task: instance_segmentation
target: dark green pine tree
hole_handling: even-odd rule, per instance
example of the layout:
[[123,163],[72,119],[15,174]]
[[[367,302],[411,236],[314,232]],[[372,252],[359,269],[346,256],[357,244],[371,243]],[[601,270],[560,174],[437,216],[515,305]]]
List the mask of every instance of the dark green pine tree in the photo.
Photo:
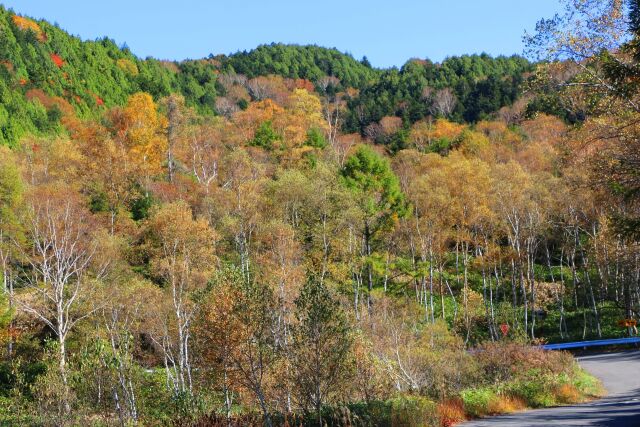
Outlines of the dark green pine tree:
[[251,141],[251,145],[263,148],[266,150],[272,150],[274,147],[274,143],[280,140],[280,136],[276,133],[272,126],[272,122],[269,120],[262,123],[256,131],[253,140]]
[[353,194],[364,214],[364,220],[362,226],[362,232],[364,244],[364,255],[367,259],[366,274],[368,285],[367,306],[371,310],[371,294],[374,284],[374,274],[372,265],[374,253],[382,242],[380,236],[383,231],[388,230],[397,218],[402,216],[406,213],[407,207],[406,201],[401,189],[399,179],[394,173],[387,159],[368,146],[362,145],[347,160],[342,171],[343,178],[347,187],[352,190]]

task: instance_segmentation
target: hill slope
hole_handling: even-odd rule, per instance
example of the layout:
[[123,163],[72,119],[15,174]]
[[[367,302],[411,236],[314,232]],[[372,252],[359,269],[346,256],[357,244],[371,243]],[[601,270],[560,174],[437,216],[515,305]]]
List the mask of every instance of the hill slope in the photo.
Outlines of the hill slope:
[[[533,66],[526,60],[517,56],[493,58],[486,55],[477,55],[448,58],[440,64],[419,60],[410,60],[399,70],[394,68],[382,70],[372,68],[365,59],[358,61],[348,54],[322,47],[273,44],[260,46],[252,51],[179,62],[161,61],[151,58],[142,60],[107,38],[91,41],[84,41],[43,20],[36,21],[0,7],[0,144],[13,145],[26,134],[45,135],[64,132],[60,117],[70,113],[83,117],[93,117],[104,108],[123,105],[131,94],[141,91],[148,92],[156,99],[175,93],[183,94],[187,104],[202,114],[217,114],[216,97],[225,94],[225,88],[217,82],[220,74],[243,74],[241,81],[263,76],[274,75],[290,79],[303,79],[315,85],[325,76],[336,77],[327,92],[326,84],[321,92],[330,97],[343,92],[347,107],[343,126],[345,131],[365,133],[367,127],[387,116],[401,116],[407,125],[434,113],[432,95],[437,89],[450,88],[453,95],[453,108],[444,115],[458,121],[477,121],[513,102],[519,95],[523,75]],[[244,100],[233,99],[234,109],[246,107]]]

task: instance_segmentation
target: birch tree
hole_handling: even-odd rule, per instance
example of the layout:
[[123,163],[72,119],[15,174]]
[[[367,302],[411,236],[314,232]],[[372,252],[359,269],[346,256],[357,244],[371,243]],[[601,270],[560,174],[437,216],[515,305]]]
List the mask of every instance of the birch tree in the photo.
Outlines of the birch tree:
[[102,268],[92,269],[92,263],[98,247],[95,237],[96,224],[91,221],[89,212],[82,207],[78,194],[56,187],[44,187],[36,190],[29,197],[27,213],[23,219],[27,237],[26,247],[17,243],[28,268],[23,276],[24,292],[20,294],[19,304],[21,308],[41,321],[53,331],[58,342],[59,371],[64,388],[62,392],[63,405],[66,413],[70,410],[68,399],[67,350],[66,346],[69,335],[80,321],[86,318],[99,309],[93,296],[94,279],[99,279],[103,272]]
[[167,375],[167,386],[176,394],[191,395],[193,391],[191,341],[191,324],[199,307],[193,294],[204,288],[214,268],[215,257],[214,250],[216,235],[204,219],[194,219],[191,209],[183,201],[162,206],[151,218],[148,225],[148,236],[151,247],[151,268],[156,277],[161,280],[167,293],[166,306],[159,310],[159,324],[152,338],[161,351]]

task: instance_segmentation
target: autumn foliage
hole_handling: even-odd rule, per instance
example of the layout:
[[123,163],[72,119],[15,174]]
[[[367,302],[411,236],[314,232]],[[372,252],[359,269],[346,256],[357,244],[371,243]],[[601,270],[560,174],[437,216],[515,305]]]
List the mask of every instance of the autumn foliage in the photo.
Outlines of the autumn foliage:
[[[142,60],[107,40],[71,43],[53,53],[53,41],[65,40],[60,29],[41,22],[52,42],[37,43],[36,56],[16,55],[0,69],[8,101],[0,105],[0,279],[6,291],[0,295],[0,372],[0,412],[13,424],[202,425],[358,425],[449,426],[468,418],[581,401],[599,396],[599,382],[580,370],[569,353],[541,351],[538,343],[633,334],[630,324],[615,321],[634,317],[639,308],[637,213],[637,114],[616,97],[592,110],[602,96],[584,96],[585,85],[572,84],[567,97],[550,102],[558,87],[518,99],[521,73],[530,64],[520,58],[452,57],[440,64],[412,59],[402,69],[380,70],[330,49],[273,45],[234,55],[182,62]],[[0,8],[17,42],[6,50],[31,50],[40,26]],[[570,73],[526,81],[543,86]],[[605,129],[617,130],[590,145],[589,141]],[[570,118],[552,110],[558,105],[575,112]],[[84,60],[91,50],[95,63]]]
[[444,401],[438,404],[438,409],[437,409],[441,427],[451,427],[466,420],[466,415],[463,402],[459,399],[452,399],[450,400]]
[[51,59],[58,68],[61,68],[65,63],[63,59],[57,54],[55,53],[51,53],[50,56]]
[[13,15],[12,18],[13,23],[22,31],[32,31],[36,36],[38,40],[42,42],[46,41],[46,35],[38,24],[34,21],[28,18],[17,15]]

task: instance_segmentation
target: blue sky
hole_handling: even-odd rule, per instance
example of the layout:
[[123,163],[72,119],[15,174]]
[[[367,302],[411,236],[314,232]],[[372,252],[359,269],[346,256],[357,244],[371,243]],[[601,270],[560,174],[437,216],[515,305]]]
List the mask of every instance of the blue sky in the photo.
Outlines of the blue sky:
[[551,16],[560,9],[558,0],[368,0],[323,0],[319,1],[291,0],[184,0],[180,1],[152,0],[14,0],[0,2],[19,13],[56,22],[64,29],[85,39],[107,36],[116,40],[118,44],[126,43],[135,54],[142,57],[151,56],[161,59],[199,58],[214,54],[248,50],[265,43],[276,42],[320,45],[351,53],[358,59],[365,55],[375,67],[400,66],[411,57],[428,58],[437,61],[451,55],[486,52],[492,55],[522,53],[521,37],[525,29],[532,30],[539,18]]

